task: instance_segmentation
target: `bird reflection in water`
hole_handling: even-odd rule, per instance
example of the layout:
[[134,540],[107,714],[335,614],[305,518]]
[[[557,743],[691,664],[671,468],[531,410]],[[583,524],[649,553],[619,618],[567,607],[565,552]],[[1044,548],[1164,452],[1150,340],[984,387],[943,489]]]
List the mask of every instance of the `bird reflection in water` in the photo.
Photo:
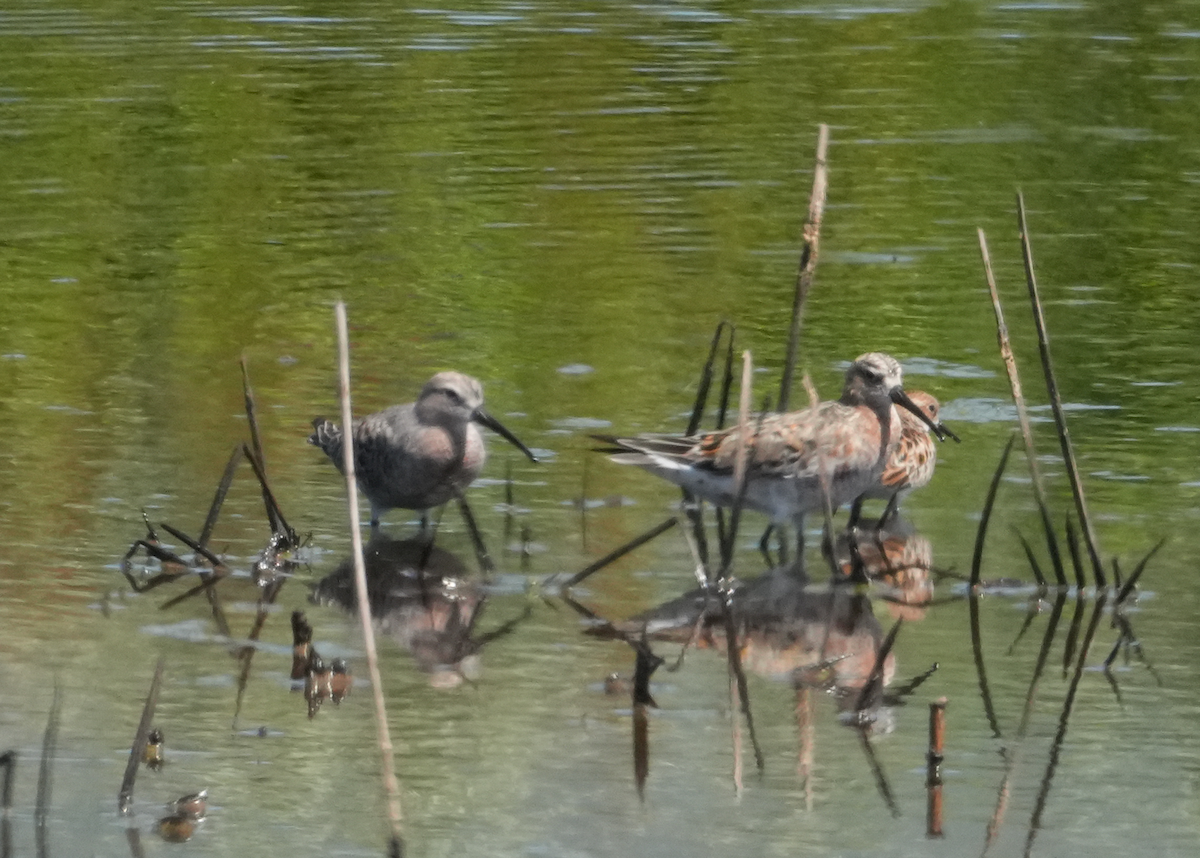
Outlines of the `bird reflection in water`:
[[[486,604],[486,593],[478,580],[470,576],[461,558],[423,539],[397,540],[375,531],[364,549],[369,604],[376,633],[391,638],[412,655],[419,669],[428,675],[432,687],[452,688],[477,678],[481,670],[480,652],[488,643],[511,632],[529,614],[529,610],[493,631],[477,636],[476,629]],[[336,605],[348,611],[357,611],[352,560],[347,558],[329,575],[317,583],[310,598],[317,604]]]
[[[870,737],[891,732],[895,725],[893,709],[931,674],[936,666],[901,687],[890,687],[898,669],[893,647],[903,616],[886,632],[873,612],[869,588],[851,586],[851,565],[857,575],[879,583],[892,609],[921,612],[931,593],[929,542],[909,529],[906,533],[895,528],[885,531],[862,530],[860,559],[851,564],[848,539],[838,540],[846,559],[832,583],[815,587],[797,564],[774,567],[756,579],[738,583],[725,598],[717,587],[699,588],[624,621],[605,622],[577,603],[571,604],[596,622],[587,633],[605,639],[621,639],[635,646],[661,640],[726,652],[732,628],[741,670],[792,683],[796,696],[795,714],[800,741],[798,771],[808,802],[812,802],[812,766],[814,737],[811,694],[825,691],[836,702],[839,722],[857,731],[883,800],[894,814],[898,812],[890,787],[870,743]],[[635,755],[635,767],[647,771],[649,762]],[[727,622],[726,598],[730,607],[732,623]],[[642,790],[644,776],[639,774],[637,787]]]
[[[872,586],[873,594],[886,603],[889,615],[896,619],[912,621],[923,619],[934,594],[932,546],[928,539],[916,531],[910,521],[893,514],[881,525],[878,521],[864,520],[860,522],[855,541],[862,573]],[[853,578],[855,573],[849,533],[843,530],[835,541],[835,564],[840,574],[846,578]]]
[[[796,685],[827,691],[844,711],[853,710],[871,676],[884,632],[865,595],[843,586],[815,588],[791,566],[773,568],[758,578],[740,584],[733,594],[733,610],[741,663],[745,670],[773,679],[789,680]],[[721,599],[713,592],[697,589],[622,622],[600,624],[587,632],[601,638],[633,638],[644,633],[650,641],[669,641],[725,652],[726,630]],[[881,682],[886,686],[895,675],[895,656],[888,652],[882,666]]]

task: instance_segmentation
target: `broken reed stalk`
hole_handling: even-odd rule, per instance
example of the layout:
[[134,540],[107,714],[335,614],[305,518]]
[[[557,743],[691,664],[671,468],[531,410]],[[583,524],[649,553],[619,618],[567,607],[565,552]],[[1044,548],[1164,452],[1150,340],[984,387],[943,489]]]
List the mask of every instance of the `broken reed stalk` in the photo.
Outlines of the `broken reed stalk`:
[[1071,558],[1075,576],[1077,588],[1081,590],[1086,586],[1086,582],[1079,551],[1079,540],[1069,513],[1065,520],[1065,529],[1069,554]]
[[152,681],[138,726],[118,795],[118,811],[120,815],[129,815],[138,767],[143,758],[157,703],[165,666],[165,658],[160,657],[157,662]]
[[[369,602],[359,514],[353,443],[345,443],[343,447],[343,468],[347,486],[357,602],[373,696],[378,740],[382,766],[383,783],[388,803],[391,848],[398,854],[402,849],[401,825],[402,819],[398,781],[395,772],[393,747],[390,736]],[[341,408],[341,422],[346,437],[351,438],[352,413],[351,409],[348,331],[345,302],[337,301],[335,312],[338,341],[339,376],[339,393]]]
[[286,535],[291,546],[298,546],[299,538],[286,520],[268,482],[263,463],[252,452],[247,445],[243,444],[243,451],[249,461],[263,492],[264,502],[267,508],[273,533],[281,533]]
[[942,764],[944,760],[945,714],[948,698],[942,697],[930,704],[929,729],[929,745],[927,753],[927,825],[926,834],[927,838],[940,838],[944,836],[943,827]]
[[213,565],[214,569],[224,567],[223,562],[210,550],[206,546],[190,537],[178,529],[166,522],[161,522],[160,526],[169,533],[181,541],[186,545]]
[[1011,435],[1005,447],[989,487],[976,537],[969,582],[972,589],[976,588],[980,581],[981,567],[984,544],[988,525],[995,500],[1008,458],[1016,437]]
[[[1035,497],[1041,516],[1048,549],[1059,586],[1066,586],[1065,574],[1047,503],[1044,483],[1038,464],[1032,431],[1018,370],[993,272],[985,232],[981,229],[977,229],[986,280],[991,298],[997,326],[997,336],[1001,355],[1005,365],[1023,439]],[[1037,572],[1039,585],[1045,584],[1030,554],[1032,564]]]
[[561,589],[568,590],[581,582],[591,575],[628,553],[655,538],[678,523],[678,518],[672,517],[662,522],[624,545],[619,547],[611,552],[573,575],[562,585]]
[[233,450],[228,461],[224,472],[216,490],[198,540],[199,545],[207,546],[218,519],[223,504],[242,456],[242,445],[238,445]]
[[1162,548],[1166,541],[1165,537],[1156,544],[1138,564],[1130,575],[1128,579],[1121,588],[1115,602],[1115,607],[1121,607],[1132,592],[1150,559]]
[[827,152],[829,137],[828,125],[822,123],[818,127],[818,138],[808,214],[803,233],[804,240],[795,287],[791,323],[777,409],[780,413],[787,410],[798,356],[799,344],[803,315],[808,295],[813,283],[819,252],[819,238],[828,185]]
[[1092,562],[1096,587],[1102,589],[1107,585],[1095,532],[1089,514],[1053,368],[1046,325],[1038,292],[1031,246],[1028,233],[1023,193],[1017,192],[1018,223],[1026,277],[1039,344],[1039,349],[1051,406],[1054,416],[1061,448],[1085,542]]
[[703,366],[692,413],[685,432],[686,436],[692,436],[697,432],[702,421],[713,377],[713,368],[722,333],[725,329],[729,329],[729,341],[732,346],[735,328],[728,320],[723,320],[718,323],[711,341],[709,353]]
[[[1034,554],[1032,548],[1022,534],[1018,531],[1015,532],[1021,544],[1039,587],[1045,587],[1047,582]],[[1065,585],[1065,581],[1060,581],[1060,586]]]
[[260,481],[263,488],[263,497],[269,524],[273,533],[281,533],[281,526],[286,528],[286,524],[276,517],[278,508],[268,489],[265,475],[266,465],[257,418],[255,400],[248,373],[248,363],[244,352],[239,359],[242,377],[244,401],[251,439],[251,446],[254,455],[251,459],[256,459],[261,469]]

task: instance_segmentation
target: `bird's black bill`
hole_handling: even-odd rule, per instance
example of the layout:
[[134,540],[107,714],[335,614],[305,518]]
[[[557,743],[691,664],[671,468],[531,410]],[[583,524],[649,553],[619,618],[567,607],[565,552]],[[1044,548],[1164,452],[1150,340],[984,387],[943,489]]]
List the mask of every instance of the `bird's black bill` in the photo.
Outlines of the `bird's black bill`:
[[960,438],[941,422],[935,423],[927,413],[913,402],[901,387],[895,387],[889,393],[889,397],[895,403],[905,408],[922,420],[937,437],[940,441],[944,441],[948,437],[959,443]]
[[526,455],[532,462],[537,463],[538,459],[521,441],[497,420],[483,410],[478,408],[471,419],[499,434]]

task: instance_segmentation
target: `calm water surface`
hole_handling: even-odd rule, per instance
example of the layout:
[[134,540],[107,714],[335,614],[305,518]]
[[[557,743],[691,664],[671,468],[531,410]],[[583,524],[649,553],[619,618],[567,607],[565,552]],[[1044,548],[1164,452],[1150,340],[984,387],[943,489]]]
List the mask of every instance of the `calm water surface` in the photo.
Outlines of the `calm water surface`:
[[[336,411],[332,302],[350,307],[356,412],[410,400],[433,371],[455,367],[484,381],[490,409],[546,460],[534,467],[501,442],[470,497],[500,568],[475,638],[520,622],[474,654],[469,680],[447,689],[391,638],[381,648],[411,855],[961,855],[979,852],[1010,760],[1007,813],[990,855],[1023,855],[1065,695],[1063,643],[1076,606],[1068,601],[1023,742],[1015,739],[1047,614],[1017,642],[1029,594],[989,596],[980,606],[987,667],[1003,739],[994,738],[978,689],[965,602],[948,600],[903,626],[895,645],[897,680],[941,667],[872,743],[899,815],[886,805],[855,732],[839,724],[833,700],[813,696],[812,780],[797,776],[801,744],[791,683],[752,673],[749,688],[766,767],[734,795],[726,661],[714,651],[691,652],[682,670],[655,674],[650,773],[643,802],[634,788],[628,698],[605,696],[603,677],[633,669],[629,646],[588,637],[575,611],[526,590],[549,574],[575,571],[670,514],[678,497],[669,487],[589,452],[588,431],[681,431],[713,326],[729,318],[757,364],[756,397],[777,387],[818,122],[831,125],[830,186],[818,280],[806,319],[802,360],[823,396],[835,395],[846,360],[880,349],[904,359],[909,386],[934,392],[964,443],[943,448],[935,481],[905,504],[940,568],[967,570],[986,486],[1013,421],[974,231],[986,229],[1030,396],[1043,403],[1016,239],[1014,190],[1024,189],[1059,377],[1103,550],[1128,569],[1163,536],[1132,620],[1153,668],[1118,661],[1119,701],[1099,670],[1084,672],[1031,853],[1192,855],[1200,830],[1200,756],[1193,729],[1200,693],[1193,558],[1200,507],[1200,376],[1195,372],[1200,156],[1200,13],[1194,3],[614,3],[66,4],[13,0],[0,13],[0,630],[0,749],[18,752],[12,854],[32,854],[37,757],[56,686],[63,700],[48,833],[51,854],[125,855],[129,848],[114,798],[155,660],[168,661],[157,721],[167,734],[168,765],[139,779],[134,820],[148,855],[168,850],[149,830],[167,799],[208,786],[215,806],[188,849],[208,855],[380,854],[384,831],[362,641],[341,609],[309,603],[309,593],[350,551],[342,487],[332,467],[304,441],[312,415]],[[160,609],[186,582],[134,595],[116,565],[148,516],[197,534],[231,449],[246,436],[237,357],[249,360],[275,492],[311,548],[268,619],[239,704],[238,664],[202,599]],[[578,597],[591,611],[619,621],[680,595],[693,584],[691,553],[674,531],[589,579]],[[234,639],[249,633],[258,592],[247,575],[268,534],[255,484],[243,465],[211,543],[241,575],[220,586]],[[351,697],[311,719],[289,682],[291,610],[306,610],[322,653],[347,657],[360,679]],[[1030,578],[1014,529],[1037,534],[1028,484],[1014,459],[987,546],[985,576]],[[948,696],[945,840],[925,839],[926,703]],[[1047,412],[1037,428],[1057,518],[1071,507]],[[745,580],[760,575],[757,517],[749,517],[734,570]],[[474,573],[465,527],[448,511],[438,544]],[[1104,618],[1086,664],[1097,668],[1117,637]],[[403,540],[416,526],[396,511],[384,533]],[[511,466],[516,517],[506,522],[504,477]],[[879,629],[893,624],[887,604],[875,603]]]

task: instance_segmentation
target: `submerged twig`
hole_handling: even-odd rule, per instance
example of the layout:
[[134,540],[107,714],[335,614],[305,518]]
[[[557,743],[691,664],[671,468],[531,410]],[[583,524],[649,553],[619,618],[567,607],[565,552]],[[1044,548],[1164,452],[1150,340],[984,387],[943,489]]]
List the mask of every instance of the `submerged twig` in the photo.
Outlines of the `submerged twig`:
[[[347,487],[357,603],[374,702],[375,717],[390,826],[390,847],[395,855],[401,854],[403,847],[401,832],[402,820],[398,780],[394,769],[394,752],[387,721],[382,682],[372,623],[362,543],[353,444],[346,442],[343,446],[343,466]],[[345,303],[338,300],[335,310],[338,341],[339,379],[342,424],[347,430],[352,424],[350,389],[348,330]]]
[[61,719],[61,687],[55,682],[54,693],[43,741],[36,795],[35,812],[35,829],[38,858],[45,858],[49,855],[48,844],[48,820],[52,789],[52,771]]
[[671,517],[620,547],[604,556],[573,575],[561,585],[562,590],[567,590],[581,582],[591,575],[628,553],[655,538],[678,523],[677,517]]

